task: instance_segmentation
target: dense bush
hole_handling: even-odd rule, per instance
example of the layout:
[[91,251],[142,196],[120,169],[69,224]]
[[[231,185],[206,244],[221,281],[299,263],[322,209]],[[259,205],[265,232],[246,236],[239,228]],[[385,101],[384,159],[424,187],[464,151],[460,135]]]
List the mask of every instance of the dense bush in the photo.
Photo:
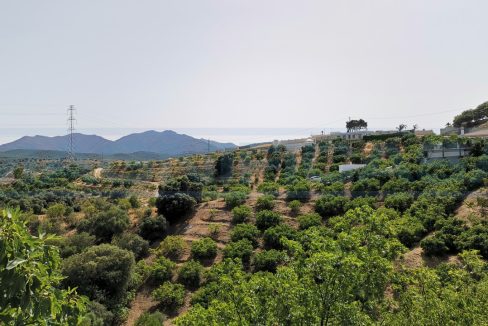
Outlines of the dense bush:
[[416,243],[421,240],[422,236],[424,235],[426,231],[422,223],[417,219],[407,215],[403,217],[393,221],[398,238],[402,244],[408,247],[412,247]]
[[138,260],[148,255],[149,247],[149,243],[141,237],[135,234],[129,233],[123,233],[123,234],[115,236],[112,241],[112,244],[117,246],[117,247],[131,251],[134,255],[135,259]]
[[325,218],[329,217],[344,214],[346,206],[349,201],[348,197],[340,196],[324,195],[317,200],[315,204],[315,211],[321,216]]
[[218,177],[228,177],[232,174],[232,170],[234,157],[231,153],[228,153],[218,157],[215,164],[215,175]]
[[320,189],[322,194],[339,196],[343,196],[344,194],[344,184],[341,182],[337,181],[330,184],[325,185]]
[[244,204],[247,198],[247,193],[242,191],[232,191],[230,192],[225,194],[224,198],[226,205],[229,209],[231,209],[240,205]]
[[266,210],[264,210],[256,214],[256,225],[259,230],[265,230],[269,228],[277,225],[281,223],[282,222],[282,218],[280,214],[272,211]]
[[185,293],[185,289],[183,285],[179,284],[175,284],[168,282],[164,282],[160,287],[156,289],[152,292],[152,296],[155,300],[159,302],[161,306],[170,311],[178,308],[183,305],[184,301]]
[[319,214],[315,213],[311,213],[309,214],[301,215],[297,218],[299,225],[300,230],[304,230],[314,226],[320,226],[322,223],[322,218]]
[[353,197],[363,197],[374,196],[378,195],[380,188],[380,182],[378,179],[372,178],[364,178],[366,179],[361,179],[353,183],[351,190]]
[[165,195],[158,198],[156,202],[156,206],[159,214],[165,216],[169,223],[175,223],[192,212],[196,206],[196,202],[194,198],[186,194],[182,193],[177,193],[173,194]]
[[393,179],[388,181],[383,185],[382,190],[384,195],[392,194],[400,192],[405,192],[410,190],[412,186],[411,182],[408,179],[404,178],[396,178],[398,179]]
[[274,197],[270,195],[265,195],[258,198],[256,204],[256,210],[258,211],[267,210],[271,210],[273,209],[275,204],[274,201]]
[[183,264],[178,274],[178,282],[190,288],[195,288],[199,286],[201,279],[201,275],[203,271],[203,267],[198,261],[190,260]]
[[252,254],[253,250],[253,246],[251,242],[247,239],[243,239],[236,242],[232,242],[226,245],[223,251],[225,258],[239,258],[244,263],[248,263]]
[[131,205],[131,207],[135,209],[135,208],[139,208],[140,207],[140,203],[137,197],[133,195],[130,198],[129,196],[129,201]]
[[80,253],[87,248],[95,245],[96,240],[95,236],[89,234],[85,232],[81,232],[83,233],[78,233],[68,237],[62,238],[62,239],[59,245],[60,249],[60,253],[61,257],[65,258],[70,256],[76,254]]
[[359,208],[363,206],[367,206],[373,208],[375,208],[376,199],[373,197],[358,197],[346,202],[345,208],[345,212],[351,209]]
[[80,325],[81,326],[104,325],[111,325],[114,321],[114,314],[108,310],[105,306],[97,302],[93,301],[89,301],[87,304],[87,313],[84,317]]
[[77,287],[78,291],[92,299],[111,307],[123,300],[130,280],[132,276],[132,270],[135,263],[133,254],[126,250],[107,244],[90,247],[81,253],[73,255],[64,260],[62,269],[63,273],[66,277],[64,281],[67,286],[73,287]]
[[277,197],[279,194],[279,184],[272,182],[267,181],[269,182],[264,182],[258,186],[258,191],[268,195],[273,195],[271,196]]
[[150,313],[148,312],[144,312],[137,320],[134,325],[135,326],[159,326],[163,325],[163,324],[166,319],[165,315],[164,315],[160,312],[155,311],[157,312]]
[[257,271],[263,271],[272,272],[272,273],[276,272],[277,267],[284,262],[286,258],[286,254],[284,252],[273,249],[269,250],[266,250],[258,253],[254,256],[253,260],[254,270]]
[[466,231],[462,232],[457,238],[455,243],[458,248],[462,250],[470,249],[474,249],[479,250],[479,252],[485,259],[488,258],[488,224],[485,222],[474,225]]
[[287,187],[287,199],[288,201],[297,200],[304,202],[309,200],[310,198],[310,187],[307,181],[299,181],[294,184]]
[[260,233],[256,226],[249,224],[238,224],[232,229],[231,234],[231,241],[236,242],[243,239],[246,239],[252,242],[253,246],[256,247],[258,243],[256,238],[258,238]]
[[163,256],[156,259],[150,269],[150,276],[152,281],[157,284],[161,283],[165,281],[171,281],[176,264],[169,259]]
[[127,212],[115,206],[111,206],[108,210],[99,212],[91,218],[84,220],[79,224],[78,229],[83,232],[87,232],[96,236],[99,241],[104,242],[110,242],[113,236],[121,233],[129,227],[130,221]]
[[282,238],[293,240],[296,238],[296,232],[293,228],[286,224],[283,224],[268,228],[264,233],[264,243],[267,248],[280,249],[283,247],[282,242]]
[[293,200],[288,203],[288,206],[290,209],[291,214],[296,215],[300,212],[300,207],[301,209],[302,203],[298,200]]
[[247,221],[248,219],[252,214],[252,210],[249,206],[245,205],[239,205],[241,206],[234,207],[232,210],[232,221],[234,224],[243,223]]
[[193,198],[197,202],[201,202],[202,200],[203,183],[198,178],[191,175],[185,175],[172,179],[168,180],[165,184],[159,186],[158,191],[160,197],[171,196],[178,194],[185,194]]
[[443,238],[444,237],[437,236],[438,237],[434,236],[423,239],[420,244],[422,248],[424,253],[429,256],[436,255],[443,255],[447,253],[448,253],[449,249],[446,244]]
[[488,178],[488,173],[482,170],[478,169],[467,172],[464,176],[464,183],[467,188],[467,189],[471,190],[476,189],[480,187],[484,184],[484,180]]
[[171,259],[175,259],[179,258],[187,246],[186,243],[181,237],[177,236],[167,236],[160,244],[158,249],[158,253],[162,255]]
[[49,219],[58,219],[62,218],[65,214],[66,208],[64,204],[59,203],[57,204],[52,205],[46,210],[46,214]]
[[400,212],[404,212],[406,210],[410,207],[414,200],[413,196],[409,193],[404,192],[400,192],[400,193],[391,194],[386,197],[384,203],[387,208],[391,208],[395,209]]
[[145,217],[142,221],[139,226],[139,234],[145,239],[152,241],[165,237],[168,227],[168,223],[166,219],[163,215],[159,215],[155,217]]
[[191,249],[192,257],[193,257],[200,260],[205,259],[210,259],[215,257],[217,253],[217,245],[215,241],[210,238],[207,237],[197,241],[192,242]]

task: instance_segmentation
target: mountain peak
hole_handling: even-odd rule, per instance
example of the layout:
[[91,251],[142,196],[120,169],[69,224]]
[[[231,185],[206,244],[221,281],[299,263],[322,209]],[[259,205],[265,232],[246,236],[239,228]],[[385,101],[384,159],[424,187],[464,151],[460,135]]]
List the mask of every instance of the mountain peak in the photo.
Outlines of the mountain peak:
[[[162,154],[173,156],[194,153],[206,153],[210,148],[210,151],[224,150],[237,147],[233,144],[229,143],[221,143],[213,141],[209,144],[207,140],[194,138],[184,134],[180,134],[171,130],[158,131],[154,130],[149,130],[143,132],[130,134],[115,141],[109,140],[97,135],[88,135],[80,133],[75,133],[75,152],[80,153],[107,154],[129,154],[139,152]],[[69,135],[50,137],[37,135],[35,136],[25,136],[15,141],[0,146],[0,151],[19,150],[36,150],[67,151],[69,142]]]

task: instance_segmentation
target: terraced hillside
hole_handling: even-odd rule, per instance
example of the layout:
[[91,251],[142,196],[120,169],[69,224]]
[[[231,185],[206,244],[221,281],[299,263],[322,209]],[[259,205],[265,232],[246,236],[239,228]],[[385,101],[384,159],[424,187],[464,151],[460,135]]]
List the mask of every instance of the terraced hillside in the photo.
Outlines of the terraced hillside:
[[[50,244],[59,248],[62,259],[63,286],[77,287],[79,293],[89,298],[87,322],[130,325],[159,324],[173,325],[290,324],[435,324],[448,319],[462,324],[469,319],[483,325],[488,288],[485,284],[488,251],[487,196],[488,156],[484,154],[465,158],[456,163],[445,161],[424,162],[423,146],[439,140],[432,138],[406,137],[366,142],[324,141],[292,153],[281,146],[146,162],[118,162],[50,169],[27,169],[2,186],[0,199],[5,207],[19,206],[32,233],[47,232],[62,236]],[[337,166],[351,163],[367,164],[363,169],[340,173]],[[476,309],[466,310],[460,302],[476,301]],[[486,144],[479,140],[481,147],[488,153]]]

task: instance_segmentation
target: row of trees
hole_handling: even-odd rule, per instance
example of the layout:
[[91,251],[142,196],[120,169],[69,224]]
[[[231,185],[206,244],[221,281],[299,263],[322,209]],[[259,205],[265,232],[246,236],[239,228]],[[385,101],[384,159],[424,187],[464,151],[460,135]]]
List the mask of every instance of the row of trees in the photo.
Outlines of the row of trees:
[[488,102],[485,102],[477,106],[475,109],[473,109],[464,111],[460,114],[454,117],[453,123],[454,127],[476,127],[488,121]]

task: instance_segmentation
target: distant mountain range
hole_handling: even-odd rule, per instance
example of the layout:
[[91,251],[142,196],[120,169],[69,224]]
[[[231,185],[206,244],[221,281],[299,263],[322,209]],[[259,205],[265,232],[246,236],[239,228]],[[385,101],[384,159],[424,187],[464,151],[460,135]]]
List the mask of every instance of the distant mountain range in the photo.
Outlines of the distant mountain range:
[[[236,145],[229,143],[222,143],[195,138],[184,134],[179,134],[170,130],[160,132],[151,130],[146,132],[130,134],[114,141],[95,135],[87,135],[79,133],[73,134],[74,151],[77,153],[86,153],[110,155],[120,154],[147,153],[154,153],[156,157],[164,156],[164,157],[198,153],[205,153],[208,151],[216,151],[235,148]],[[6,144],[0,145],[0,152],[19,150],[54,151],[68,152],[69,136],[60,136],[50,137],[36,135],[38,136],[25,136],[15,141]]]

